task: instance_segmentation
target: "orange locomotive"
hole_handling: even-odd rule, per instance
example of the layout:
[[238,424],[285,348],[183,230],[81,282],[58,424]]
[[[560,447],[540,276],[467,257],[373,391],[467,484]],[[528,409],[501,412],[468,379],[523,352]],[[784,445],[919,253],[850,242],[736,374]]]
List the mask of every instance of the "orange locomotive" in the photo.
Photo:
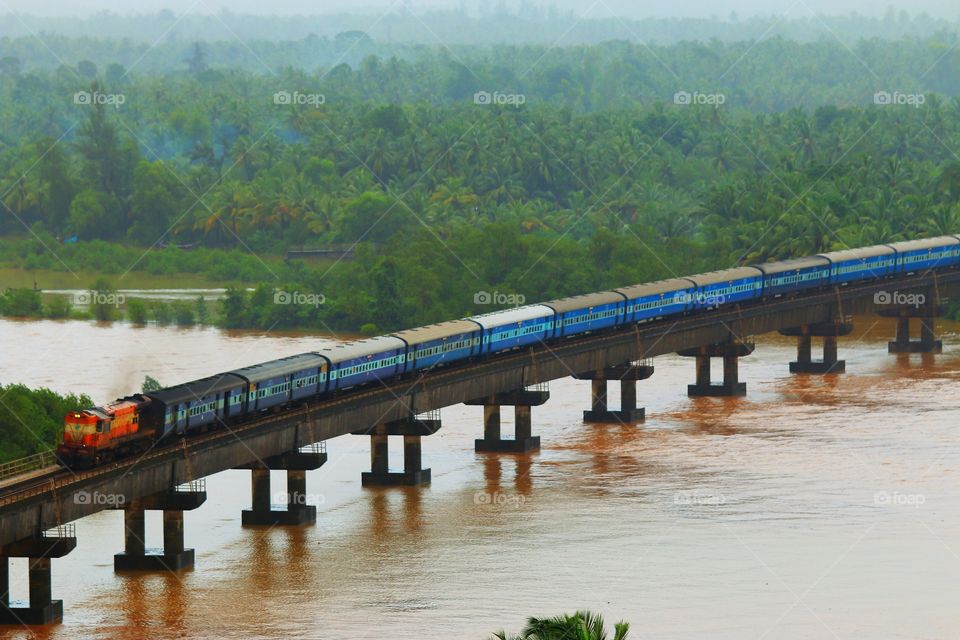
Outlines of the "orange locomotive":
[[150,398],[138,394],[121,399],[109,404],[69,413],[65,418],[63,442],[58,449],[58,455],[62,463],[75,468],[93,466],[102,462],[136,451],[146,451],[154,438],[154,428],[142,428],[141,421],[145,409],[152,402]]

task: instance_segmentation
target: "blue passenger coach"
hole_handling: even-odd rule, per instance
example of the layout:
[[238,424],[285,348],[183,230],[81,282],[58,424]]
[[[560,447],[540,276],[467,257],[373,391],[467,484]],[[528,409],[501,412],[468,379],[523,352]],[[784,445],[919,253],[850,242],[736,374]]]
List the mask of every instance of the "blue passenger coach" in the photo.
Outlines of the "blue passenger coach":
[[682,314],[692,309],[696,296],[697,287],[694,282],[686,278],[675,278],[646,284],[642,284],[621,288],[615,290],[627,299],[625,313],[625,323],[645,322],[673,314]]
[[[246,390],[246,381],[230,373],[223,373],[217,375],[189,382],[144,394],[163,406],[163,420],[162,437],[171,434],[182,435],[188,431],[212,425],[229,417],[242,416],[244,412],[242,400]],[[234,397],[242,398],[240,404],[229,402]]]
[[767,297],[775,297],[807,289],[820,287],[830,283],[830,262],[827,258],[820,256],[811,257],[772,262],[755,265],[763,274],[763,289],[762,296]]
[[553,309],[543,305],[530,305],[522,307],[475,316],[468,318],[479,324],[483,329],[481,353],[486,354],[499,352],[542,342],[551,338],[555,328]]
[[387,336],[382,336],[342,344],[322,350],[318,354],[327,358],[330,363],[329,384],[328,388],[332,390],[342,390],[353,386],[390,378],[405,372],[406,354],[406,343],[398,338]]
[[551,337],[559,337],[590,332],[621,325],[624,321],[626,309],[626,298],[622,293],[611,291],[570,297],[544,303],[543,306],[549,307],[555,312],[554,331]]
[[[305,353],[230,371],[247,382],[247,411],[260,411],[315,395],[326,390],[329,363],[327,359],[315,353]],[[236,397],[231,400],[236,403]]]
[[940,236],[940,237],[892,243],[890,246],[897,251],[897,265],[896,269],[898,273],[912,273],[955,264],[960,256],[960,240],[954,236]]
[[825,258],[830,261],[830,283],[844,286],[854,281],[868,280],[886,277],[894,272],[897,260],[897,253],[890,245],[878,245],[864,248],[851,249],[819,254],[819,257]]
[[693,310],[703,310],[714,309],[726,304],[750,301],[758,298],[762,295],[763,273],[755,267],[740,267],[687,277],[697,286],[694,298],[693,305]]
[[402,331],[390,335],[401,340],[407,345],[406,371],[418,371],[468,358],[480,353],[482,337],[482,326],[473,320],[455,320]]

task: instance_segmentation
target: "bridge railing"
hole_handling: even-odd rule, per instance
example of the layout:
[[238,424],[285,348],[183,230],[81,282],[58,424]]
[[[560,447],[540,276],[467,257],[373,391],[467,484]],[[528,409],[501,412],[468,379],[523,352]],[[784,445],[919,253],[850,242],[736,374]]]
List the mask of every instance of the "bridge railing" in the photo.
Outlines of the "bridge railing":
[[55,465],[56,461],[55,451],[51,450],[47,450],[24,458],[0,464],[0,481],[10,477],[22,474],[31,471]]
[[311,454],[317,454],[326,453],[326,441],[322,441],[301,447],[300,447],[299,451],[302,453]]
[[76,538],[76,525],[73,523],[67,523],[58,525],[50,529],[44,530],[42,533],[42,537],[47,538]]
[[200,479],[194,480],[182,484],[175,487],[175,492],[194,493],[206,492],[206,481],[205,477]]

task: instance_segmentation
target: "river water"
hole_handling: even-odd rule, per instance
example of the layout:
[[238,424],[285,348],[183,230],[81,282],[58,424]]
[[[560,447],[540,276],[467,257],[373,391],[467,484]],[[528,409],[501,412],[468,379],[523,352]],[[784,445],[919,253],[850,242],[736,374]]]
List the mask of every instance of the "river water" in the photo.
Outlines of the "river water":
[[[754,354],[740,363],[749,396],[739,399],[688,399],[684,391],[694,374],[692,361],[671,355],[655,359],[656,374],[637,388],[649,419],[643,426],[586,426],[580,418],[589,401],[589,383],[568,379],[551,382],[552,400],[533,411],[534,432],[542,437],[542,451],[527,457],[474,454],[472,442],[481,432],[481,407],[444,408],[442,431],[424,441],[424,465],[432,468],[433,484],[419,489],[363,489],[359,474],[369,466],[368,440],[350,435],[328,442],[329,463],[308,475],[309,499],[318,505],[318,524],[304,528],[242,529],[239,512],[250,505],[249,472],[228,471],[207,479],[208,503],[186,515],[186,542],[196,549],[196,569],[176,575],[114,575],[111,558],[122,549],[122,513],[104,512],[77,522],[78,549],[53,563],[54,596],[65,600],[65,623],[37,633],[49,638],[171,638],[482,639],[501,628],[518,632],[526,617],[587,609],[631,622],[633,638],[957,638],[960,634],[957,581],[960,563],[960,326],[943,321],[943,356],[890,356],[885,351],[893,324],[864,317],[839,347],[849,373],[825,378],[790,375],[786,369],[796,350],[792,339],[763,335]],[[90,394],[99,403],[138,389],[146,374],[168,384],[329,344],[323,337],[68,322],[0,320],[0,380]],[[13,598],[26,598],[26,561],[12,562]],[[148,514],[148,547],[161,545],[159,513]]]

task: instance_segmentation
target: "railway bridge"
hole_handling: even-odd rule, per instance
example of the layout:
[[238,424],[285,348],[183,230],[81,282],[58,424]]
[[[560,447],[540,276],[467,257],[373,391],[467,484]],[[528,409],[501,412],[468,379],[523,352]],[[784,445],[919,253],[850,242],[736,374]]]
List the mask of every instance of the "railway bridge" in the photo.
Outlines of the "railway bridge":
[[[807,374],[836,374],[845,370],[837,345],[852,329],[851,316],[877,314],[898,318],[897,331],[889,345],[889,352],[937,352],[942,348],[934,333],[934,319],[943,313],[946,299],[960,295],[960,271],[908,276],[817,291],[591,334],[438,369],[409,378],[356,390],[261,417],[236,427],[194,435],[141,456],[79,472],[50,465],[9,475],[0,484],[0,624],[45,624],[62,621],[62,601],[52,599],[51,561],[70,552],[77,544],[73,521],[106,509],[123,509],[126,546],[115,555],[115,570],[179,570],[194,565],[194,550],[184,548],[184,512],[197,508],[207,499],[204,477],[229,469],[249,469],[251,474],[252,505],[241,517],[243,525],[299,526],[316,521],[316,507],[305,504],[306,472],[325,464],[327,440],[349,434],[370,435],[372,468],[360,478],[364,485],[415,485],[430,482],[430,470],[422,468],[421,442],[441,428],[438,409],[462,403],[485,406],[475,450],[493,455],[522,453],[538,449],[541,438],[533,434],[535,408],[548,400],[547,382],[566,377],[591,380],[591,399],[583,419],[598,422],[641,422],[645,415],[637,403],[636,383],[653,375],[655,356],[676,352],[692,358],[690,395],[743,395],[748,389],[738,378],[739,360],[755,349],[751,337],[775,331],[798,338],[797,358],[789,370]],[[15,604],[9,600],[9,557],[29,557],[29,603]],[[163,549],[149,551],[144,542],[144,511],[163,511]],[[284,509],[271,506],[270,470],[286,470],[288,498]],[[514,438],[502,438],[499,415],[503,406],[513,407],[516,415]],[[387,465],[389,442],[402,438],[404,469],[393,471]],[[606,393],[609,382],[621,384],[621,408],[609,408]],[[813,338],[823,340],[823,358],[812,358]],[[722,361],[722,377],[714,381],[711,361]]]

